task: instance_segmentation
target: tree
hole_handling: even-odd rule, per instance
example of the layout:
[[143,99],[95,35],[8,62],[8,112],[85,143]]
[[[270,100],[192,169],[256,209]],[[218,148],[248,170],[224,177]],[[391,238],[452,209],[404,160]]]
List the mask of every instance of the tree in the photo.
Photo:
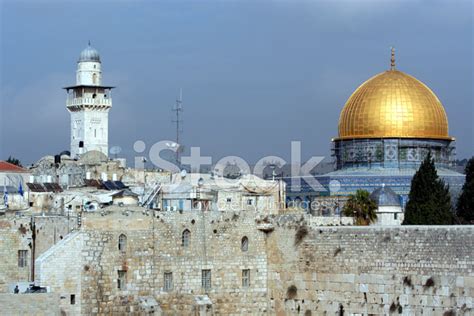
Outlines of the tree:
[[457,215],[463,224],[464,223],[468,224],[474,222],[474,156],[468,162],[465,169],[465,176],[466,174],[465,182],[463,186],[462,191],[457,203]]
[[453,224],[454,216],[451,205],[451,199],[449,189],[438,176],[436,170],[434,162],[429,152],[412,179],[411,187],[405,211],[405,215],[403,225],[449,225]]
[[377,207],[376,203],[370,199],[368,191],[364,190],[357,190],[355,195],[350,195],[348,199],[343,208],[343,215],[353,217],[355,218],[356,225],[369,225],[377,219],[376,211]]
[[11,156],[9,156],[9,157],[6,161],[6,162],[16,165],[20,167],[22,167],[22,166],[21,162],[17,159]]

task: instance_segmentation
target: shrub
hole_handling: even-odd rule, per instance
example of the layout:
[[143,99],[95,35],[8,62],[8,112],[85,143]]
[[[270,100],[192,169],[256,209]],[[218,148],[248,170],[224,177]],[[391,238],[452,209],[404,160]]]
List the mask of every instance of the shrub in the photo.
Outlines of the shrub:
[[405,286],[413,288],[412,282],[410,277],[406,276],[405,276],[403,280],[403,283]]
[[427,279],[424,285],[424,288],[429,288],[434,286],[435,284],[434,279],[431,277]]
[[295,240],[294,242],[295,246],[298,246],[303,240],[307,235],[309,231],[308,232],[308,228],[304,225],[300,226],[299,226],[296,232],[295,236]]
[[294,285],[290,285],[292,286],[288,287],[287,292],[287,298],[290,299],[294,299],[297,295],[297,287]]

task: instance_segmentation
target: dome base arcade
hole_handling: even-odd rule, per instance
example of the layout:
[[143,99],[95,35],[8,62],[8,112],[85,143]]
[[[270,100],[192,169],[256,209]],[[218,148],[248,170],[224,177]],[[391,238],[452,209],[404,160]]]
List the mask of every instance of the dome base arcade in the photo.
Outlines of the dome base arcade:
[[455,150],[455,142],[447,139],[396,138],[368,138],[364,139],[339,139],[333,140],[332,149],[332,153],[337,170],[348,168],[418,168],[421,163],[430,151],[437,167],[446,168],[451,168],[454,163],[453,159]]

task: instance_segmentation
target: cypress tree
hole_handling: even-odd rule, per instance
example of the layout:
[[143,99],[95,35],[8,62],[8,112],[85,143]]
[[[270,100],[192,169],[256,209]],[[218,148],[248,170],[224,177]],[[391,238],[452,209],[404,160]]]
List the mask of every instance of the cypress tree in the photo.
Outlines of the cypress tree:
[[448,187],[444,185],[444,182],[438,178],[434,162],[429,152],[412,179],[408,202],[405,210],[404,225],[448,225],[453,224],[454,218],[451,205],[451,200]]
[[462,191],[457,203],[457,215],[462,222],[466,224],[473,223],[474,221],[474,156],[468,162],[465,169],[465,176],[466,174],[465,182],[463,186]]

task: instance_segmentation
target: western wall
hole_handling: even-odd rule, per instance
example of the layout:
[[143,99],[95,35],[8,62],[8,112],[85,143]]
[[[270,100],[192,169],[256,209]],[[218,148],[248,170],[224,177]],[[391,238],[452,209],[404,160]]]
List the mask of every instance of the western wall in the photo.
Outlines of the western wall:
[[[81,229],[61,241],[36,260],[36,283],[59,294],[61,310],[66,313],[96,314],[149,313],[168,315],[240,315],[244,314],[295,315],[379,315],[383,314],[424,315],[471,315],[473,306],[474,280],[473,266],[474,226],[412,226],[392,227],[316,226],[309,216],[298,214],[277,215],[262,217],[252,212],[152,212],[137,207],[126,210],[115,209],[87,214],[83,217]],[[203,270],[210,270],[210,288],[203,288]],[[119,235],[126,235],[126,249],[119,250]],[[248,237],[248,250],[242,250],[243,237]],[[183,235],[184,230],[189,230],[188,240],[184,246]],[[172,277],[171,286],[165,283],[165,274]],[[125,280],[119,289],[119,270]],[[244,270],[249,270],[249,278],[244,278]]]

